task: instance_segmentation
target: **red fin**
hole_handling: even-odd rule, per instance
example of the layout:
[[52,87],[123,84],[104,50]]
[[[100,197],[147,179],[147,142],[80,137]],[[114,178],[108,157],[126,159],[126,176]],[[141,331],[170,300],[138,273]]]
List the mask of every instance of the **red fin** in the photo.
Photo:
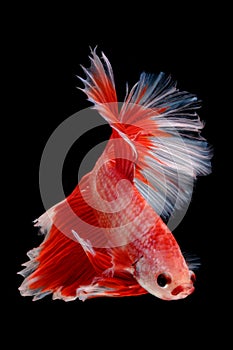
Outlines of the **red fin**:
[[[94,49],[91,58],[91,67],[87,69],[83,68],[87,76],[87,80],[81,79],[85,86],[84,92],[87,94],[89,100],[94,103],[95,107],[99,112],[108,122],[112,126],[113,132],[110,141],[105,150],[106,156],[109,151],[115,160],[117,169],[131,181],[138,176],[138,170],[144,166],[146,156],[150,155],[153,144],[151,140],[151,136],[169,136],[163,131],[159,130],[157,122],[151,118],[162,114],[166,109],[165,107],[161,108],[145,108],[141,103],[143,99],[148,93],[149,85],[138,85],[141,87],[136,90],[137,83],[132,89],[126,98],[119,111],[117,98],[111,65],[104,54],[101,61]],[[142,174],[139,175],[144,178]],[[114,148],[114,154],[112,151]]]
[[[41,226],[41,231],[46,234],[44,242],[36,249],[27,255],[32,260],[25,264],[26,268],[20,273],[26,278],[20,287],[21,295],[33,295],[35,300],[40,298],[49,293],[53,293],[55,297],[59,297],[65,299],[76,298],[76,290],[79,286],[91,284],[93,279],[98,275],[90,261],[87,252],[74,235],[72,231],[83,232],[84,237],[83,240],[89,235],[96,234],[95,239],[98,240],[98,233],[101,240],[105,240],[100,229],[94,211],[84,200],[81,194],[81,190],[88,186],[88,175],[81,180],[79,185],[67,199],[50,209],[37,220],[36,226]],[[110,257],[109,259],[109,267],[110,265]]]
[[91,67],[87,69],[82,67],[85,73],[86,73],[87,79],[85,80],[79,77],[84,84],[86,88],[82,89],[87,95],[89,100],[95,104],[98,104],[98,108],[99,112],[102,108],[102,115],[106,118],[109,123],[113,122],[117,122],[118,108],[117,102],[117,98],[113,74],[111,66],[106,56],[102,52],[102,62],[94,50],[90,53],[92,53],[92,57],[90,57],[91,63]]
[[[38,220],[36,225],[41,226],[42,232],[47,233],[44,241],[39,247],[28,253],[31,260],[25,264],[26,268],[21,273],[25,278],[20,288],[21,294],[34,296],[34,300],[40,299],[48,294],[53,294],[53,298],[60,298],[66,300],[72,300],[78,298],[83,299],[105,295],[110,296],[131,295],[145,293],[127,270],[131,263],[125,251],[117,248],[97,248],[91,244],[95,242],[97,246],[103,246],[106,238],[96,218],[98,213],[86,203],[82,195],[82,191],[88,191],[89,183],[87,174],[81,181],[79,185],[68,198],[51,209]],[[82,229],[90,230],[83,232]],[[92,234],[94,237],[92,241]]]
[[[205,175],[211,172],[210,160],[212,156],[212,152],[204,138],[200,134],[203,124],[195,111],[200,105],[196,95],[177,89],[176,82],[172,80],[170,76],[162,72],[157,75],[142,73],[139,80],[127,93],[121,108],[117,108],[116,95],[114,91],[114,98],[110,98],[114,83],[111,66],[104,55],[102,62],[94,51],[91,58],[92,64],[89,69],[85,69],[87,80],[82,80],[85,85],[84,91],[100,113],[109,123],[114,130],[112,138],[114,138],[115,144],[114,148],[117,168],[133,182],[140,193],[159,215],[164,219],[175,216],[182,206],[190,201],[193,183],[198,175]],[[116,143],[117,135],[123,140]],[[96,89],[100,95],[92,95]],[[109,78],[111,82],[110,87],[108,82]]]
[[81,300],[98,297],[114,297],[135,296],[149,293],[145,289],[141,287],[133,277],[133,276],[126,272],[122,272],[117,274],[112,277],[100,277],[94,280],[92,284],[87,286],[83,286],[78,290],[79,296]]
[[34,273],[31,274],[27,280],[28,288],[36,296],[48,291],[48,292],[55,293],[59,292],[63,298],[76,296],[76,289],[83,284],[90,284],[96,275],[96,273],[88,258],[80,245],[66,237],[66,236],[57,230],[55,226],[53,226],[49,234],[49,236],[41,246],[41,251],[36,260],[38,262],[38,266]]
[[123,248],[103,249],[96,249],[96,255],[89,257],[93,265],[98,273],[98,277],[94,278],[90,285],[82,285],[77,291],[80,299],[83,300],[91,298],[107,296],[108,297],[114,297],[133,296],[140,295],[148,293],[144,288],[140,286],[133,276],[132,273],[132,264],[128,256],[127,251],[127,247]]
[[21,286],[20,289],[22,295],[33,295],[35,300],[39,299],[44,296],[51,293],[53,294],[53,299],[59,298],[67,301],[77,299],[84,300],[90,298],[105,296],[114,297],[139,295],[147,293],[137,282],[125,266],[129,265],[130,261],[122,260],[122,252],[116,249],[112,250],[102,248],[96,249],[94,255],[85,252],[80,244],[70,239],[57,230],[53,225],[48,237],[40,247],[39,255],[34,258],[32,262],[37,265],[35,271],[27,277]]

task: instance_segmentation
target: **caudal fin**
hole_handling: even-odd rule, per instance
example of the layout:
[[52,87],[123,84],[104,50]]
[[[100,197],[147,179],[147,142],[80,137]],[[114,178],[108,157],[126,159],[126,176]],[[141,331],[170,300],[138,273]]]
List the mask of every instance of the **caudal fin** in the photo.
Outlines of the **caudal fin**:
[[94,49],[91,53],[91,65],[89,69],[84,68],[86,79],[81,79],[85,86],[83,90],[99,112],[109,123],[113,130],[112,138],[119,138],[120,140],[115,148],[113,157],[118,158],[117,164],[123,168],[128,176],[132,175],[133,168],[133,181],[142,195],[163,219],[167,219],[177,211],[190,200],[194,181],[198,175],[205,175],[211,172],[210,160],[212,155],[211,150],[206,141],[201,135],[204,124],[200,119],[196,111],[200,107],[200,103],[195,95],[185,91],[180,91],[170,76],[164,73],[159,73],[158,75],[142,73],[139,80],[126,95],[124,102],[118,104],[112,68],[106,56],[102,53],[102,61]]

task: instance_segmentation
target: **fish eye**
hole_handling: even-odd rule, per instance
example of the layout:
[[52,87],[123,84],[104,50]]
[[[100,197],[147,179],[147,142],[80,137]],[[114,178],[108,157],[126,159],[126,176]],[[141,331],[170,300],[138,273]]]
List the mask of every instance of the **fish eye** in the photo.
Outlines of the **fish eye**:
[[167,284],[171,283],[171,278],[168,274],[162,273],[163,274],[159,274],[157,278],[157,284],[161,287],[166,287]]
[[192,271],[190,271],[190,278],[193,283],[196,281],[196,276],[194,272]]

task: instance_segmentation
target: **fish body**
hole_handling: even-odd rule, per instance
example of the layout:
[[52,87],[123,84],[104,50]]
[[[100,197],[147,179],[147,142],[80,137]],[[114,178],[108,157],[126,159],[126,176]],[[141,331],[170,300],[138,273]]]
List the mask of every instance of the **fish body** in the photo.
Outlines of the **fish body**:
[[68,301],[78,298],[82,300],[95,297],[112,296],[131,296],[149,293],[165,300],[183,299],[194,291],[195,273],[190,270],[174,237],[166,222],[173,211],[181,206],[190,195],[189,188],[196,176],[209,174],[211,153],[206,142],[200,135],[203,124],[194,111],[198,105],[196,97],[188,93],[179,91],[169,77],[163,74],[156,76],[143,73],[139,81],[126,95],[124,103],[118,104],[111,64],[103,53],[101,60],[94,49],[91,58],[91,65],[89,69],[84,68],[87,78],[82,80],[85,86],[83,90],[98,111],[108,122],[112,128],[112,134],[103,153],[97,161],[92,171],[85,175],[73,191],[65,200],[51,208],[35,221],[35,226],[39,227],[45,238],[41,245],[28,253],[30,261],[24,264],[25,268],[21,273],[25,278],[19,289],[22,295],[30,295],[36,300],[48,295]]

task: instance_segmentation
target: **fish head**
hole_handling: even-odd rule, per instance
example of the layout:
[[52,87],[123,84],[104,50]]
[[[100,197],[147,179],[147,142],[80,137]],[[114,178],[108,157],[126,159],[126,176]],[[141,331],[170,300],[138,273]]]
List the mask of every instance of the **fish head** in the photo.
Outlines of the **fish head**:
[[176,260],[172,262],[174,263],[164,261],[164,259],[157,258],[152,260],[145,257],[141,257],[135,265],[135,277],[140,285],[151,294],[161,299],[166,300],[176,300],[185,298],[189,295],[194,292],[194,283],[196,279],[195,273],[189,269],[184,259],[182,258],[178,265]]

